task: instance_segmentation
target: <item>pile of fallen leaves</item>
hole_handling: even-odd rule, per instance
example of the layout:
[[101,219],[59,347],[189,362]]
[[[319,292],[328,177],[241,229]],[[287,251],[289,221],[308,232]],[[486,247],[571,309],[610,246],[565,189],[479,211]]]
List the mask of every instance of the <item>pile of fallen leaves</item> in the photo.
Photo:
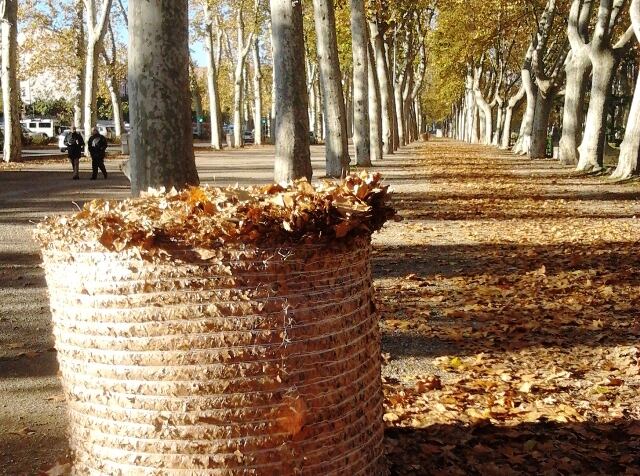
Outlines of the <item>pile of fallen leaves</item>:
[[35,236],[41,244],[58,249],[95,247],[97,242],[108,250],[118,252],[132,248],[140,249],[148,256],[161,249],[214,249],[228,243],[250,243],[267,246],[276,246],[301,243],[328,243],[370,234],[380,229],[386,221],[394,216],[387,185],[383,185],[381,174],[362,174],[350,176],[340,183],[324,181],[315,186],[303,179],[284,186],[275,184],[266,186],[219,188],[205,186],[188,188],[182,191],[152,191],[140,198],[121,201],[96,200],[86,204],[80,212],[72,216],[49,218],[39,225]]

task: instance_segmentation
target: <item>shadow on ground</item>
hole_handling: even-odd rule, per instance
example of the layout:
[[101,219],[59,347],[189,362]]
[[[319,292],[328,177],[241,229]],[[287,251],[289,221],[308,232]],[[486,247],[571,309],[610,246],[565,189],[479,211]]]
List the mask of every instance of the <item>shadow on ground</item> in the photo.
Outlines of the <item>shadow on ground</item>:
[[421,428],[391,428],[386,430],[386,439],[391,475],[490,475],[533,474],[558,475],[593,474],[637,474],[640,467],[640,422],[635,420],[618,420],[610,423],[555,423],[542,421],[509,427],[503,427],[487,424],[475,426],[449,425],[432,425]]

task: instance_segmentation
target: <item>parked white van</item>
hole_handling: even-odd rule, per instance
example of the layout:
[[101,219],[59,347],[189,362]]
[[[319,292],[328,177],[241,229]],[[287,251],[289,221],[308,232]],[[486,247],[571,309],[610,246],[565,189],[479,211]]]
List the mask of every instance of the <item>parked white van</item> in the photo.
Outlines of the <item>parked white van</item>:
[[60,122],[56,119],[42,118],[28,118],[20,121],[25,128],[32,133],[37,134],[41,134],[46,140],[57,136],[60,134],[61,130]]

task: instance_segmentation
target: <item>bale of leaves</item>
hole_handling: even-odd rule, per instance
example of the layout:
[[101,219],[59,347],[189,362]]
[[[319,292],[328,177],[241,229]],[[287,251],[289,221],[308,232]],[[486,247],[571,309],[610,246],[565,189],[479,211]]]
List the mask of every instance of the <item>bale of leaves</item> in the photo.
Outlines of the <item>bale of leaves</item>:
[[378,318],[372,302],[370,234],[394,214],[379,176],[353,176],[341,184],[324,183],[314,188],[306,182],[247,189],[194,188],[183,192],[157,193],[124,202],[93,202],[73,217],[49,219],[36,232],[42,247],[61,373],[69,406],[71,446],[75,454],[74,471],[80,474],[155,474],[160,467],[162,474],[385,474],[382,452],[383,429]]

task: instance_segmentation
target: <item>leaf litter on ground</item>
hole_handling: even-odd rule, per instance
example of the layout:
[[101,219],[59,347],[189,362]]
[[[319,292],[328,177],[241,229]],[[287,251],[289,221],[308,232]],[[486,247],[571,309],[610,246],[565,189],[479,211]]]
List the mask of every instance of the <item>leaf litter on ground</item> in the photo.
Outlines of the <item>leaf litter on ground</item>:
[[384,244],[374,255],[378,301],[387,365],[384,374],[386,447],[393,474],[640,474],[640,252],[640,190],[637,185],[616,186],[597,178],[579,177],[550,161],[531,161],[480,147],[436,141],[425,146],[422,160],[408,168],[395,181],[420,184],[396,188],[395,200],[404,222],[392,224],[382,234]]

